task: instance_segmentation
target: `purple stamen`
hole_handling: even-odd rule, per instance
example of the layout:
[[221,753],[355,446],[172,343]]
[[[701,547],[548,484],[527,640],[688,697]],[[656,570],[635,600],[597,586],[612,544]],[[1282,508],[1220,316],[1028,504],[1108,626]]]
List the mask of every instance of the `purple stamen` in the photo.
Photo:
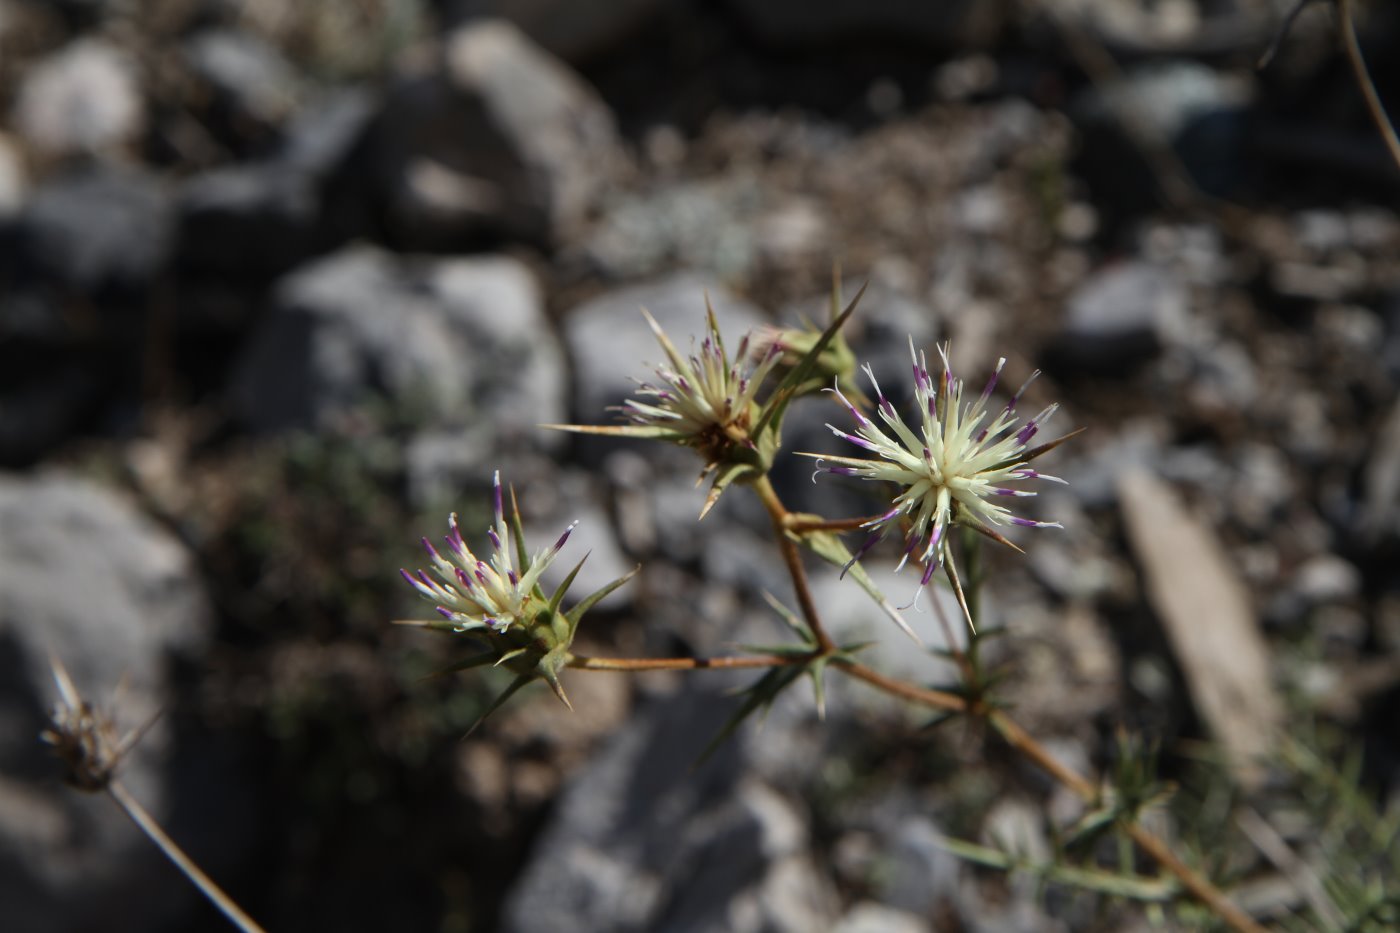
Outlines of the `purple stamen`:
[[868,536],[866,540],[852,557],[843,567],[838,579],[843,579],[848,570],[873,548],[875,544],[883,539],[884,532],[882,530],[875,532]]
[[931,580],[939,564],[933,561],[928,561],[926,565],[920,581],[920,587],[927,587]]
[[499,471],[495,471],[493,482],[494,490],[494,505],[495,515],[498,522],[503,519],[503,495]]
[[435,610],[445,618],[452,620],[454,613],[443,606],[437,606]]
[[575,527],[577,526],[579,520],[574,520],[566,529],[554,545],[554,550],[557,551],[561,550],[567,541]]
[[827,427],[831,429],[835,435],[844,439],[864,449],[877,453],[879,449],[877,445],[863,438],[849,434],[839,429],[832,425],[828,424]]

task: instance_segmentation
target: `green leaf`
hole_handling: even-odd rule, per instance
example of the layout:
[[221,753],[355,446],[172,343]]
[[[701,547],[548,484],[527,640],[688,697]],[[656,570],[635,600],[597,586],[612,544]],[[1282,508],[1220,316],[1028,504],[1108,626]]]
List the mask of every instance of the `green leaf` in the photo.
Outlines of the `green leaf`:
[[472,735],[488,717],[498,709],[516,692],[535,678],[530,674],[521,674],[502,692],[472,725],[463,736],[464,740]]
[[450,665],[427,676],[434,678],[491,664],[496,661],[498,655],[494,652],[488,652],[476,655]]
[[548,611],[551,617],[556,613],[567,591],[571,586],[584,563],[589,555],[585,554],[583,558],[576,564],[556,590],[548,605]]
[[818,357],[855,310],[868,286],[868,281],[860,289],[842,313],[836,316],[809,351],[785,376],[767,400],[750,436],[757,438],[771,425],[779,425],[787,407],[816,365]]
[[760,680],[743,692],[749,696],[710,742],[696,761],[694,767],[704,763],[736,730],[742,722],[755,712],[769,707],[781,691],[793,683],[806,670],[801,664],[771,668]]
[[640,565],[620,578],[609,583],[593,593],[586,597],[564,615],[569,624],[569,637],[571,642],[580,620],[593,606],[612,592],[633,578],[641,570]]
[[739,462],[727,464],[714,481],[700,512],[699,519],[703,520],[717,502],[720,496],[732,482],[747,473],[753,472],[754,468],[750,464]]
[[[845,567],[852,560],[852,554],[836,534],[828,531],[813,531],[794,538],[806,546],[823,559],[837,567]],[[922,646],[922,641],[878,588],[860,563],[851,564],[846,572],[907,635]]]
[[1096,869],[1053,863],[1034,863],[1006,852],[945,836],[937,838],[935,845],[966,861],[1010,872],[1021,872],[1049,881],[1110,895],[1148,902],[1165,903],[1176,897],[1180,889],[1175,879],[1112,873]]

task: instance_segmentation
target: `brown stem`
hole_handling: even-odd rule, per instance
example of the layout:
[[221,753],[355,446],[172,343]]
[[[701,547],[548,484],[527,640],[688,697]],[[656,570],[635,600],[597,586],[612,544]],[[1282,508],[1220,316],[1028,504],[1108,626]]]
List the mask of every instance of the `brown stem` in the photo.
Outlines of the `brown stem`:
[[155,820],[126,790],[119,781],[111,781],[105,789],[120,808],[175,865],[225,916],[228,920],[245,933],[265,933],[264,929],[253,920],[194,863],[164,831]]
[[1371,116],[1395,164],[1400,167],[1400,141],[1381,101],[1361,52],[1355,29],[1353,15],[1353,0],[1336,0],[1340,22],[1339,26],[1345,52],[1358,86],[1362,93]]
[[715,657],[711,658],[603,658],[573,655],[566,666],[573,669],[601,671],[632,672],[660,670],[728,669],[777,667],[803,663],[809,659],[805,656],[767,655]]
[[968,704],[962,697],[942,691],[919,687],[913,684],[886,676],[870,668],[856,662],[837,657],[830,662],[852,676],[894,696],[938,709],[955,712],[969,712]]
[[781,554],[790,576],[804,618],[816,638],[821,654],[830,653],[836,651],[836,646],[822,624],[813,597],[797,544],[788,536],[786,523],[790,514],[777,495],[766,475],[754,482],[753,486],[769,515]]
[[[895,696],[937,709],[980,715],[1017,751],[1088,803],[1096,802],[1099,793],[1095,785],[1055,758],[1046,748],[1006,714],[995,710],[987,711],[970,705],[960,697],[942,691],[930,690],[887,677],[857,663],[835,659],[832,663],[850,675]],[[1159,838],[1138,823],[1125,826],[1129,836],[1164,869],[1177,878],[1188,891],[1214,912],[1238,933],[1264,933],[1264,928],[1231,902],[1222,891],[1184,862]]]
[[1136,843],[1162,867],[1172,874],[1199,900],[1206,905],[1238,933],[1265,933],[1265,928],[1229,900],[1216,886],[1185,863],[1160,839],[1140,824],[1131,822],[1125,827],[1128,833]]

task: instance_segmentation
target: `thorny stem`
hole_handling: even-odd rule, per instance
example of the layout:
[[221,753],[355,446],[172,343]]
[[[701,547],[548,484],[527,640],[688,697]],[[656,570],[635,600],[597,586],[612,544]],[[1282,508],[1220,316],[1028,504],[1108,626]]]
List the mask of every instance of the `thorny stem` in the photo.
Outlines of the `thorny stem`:
[[953,712],[971,712],[968,702],[955,694],[921,687],[904,681],[889,677],[861,664],[841,658],[835,658],[831,663],[853,677],[863,681],[891,695],[937,709]]
[[1340,21],[1339,28],[1345,52],[1358,86],[1362,93],[1371,116],[1379,131],[1393,161],[1400,167],[1400,141],[1381,101],[1361,52],[1355,28],[1353,14],[1353,0],[1337,0],[1337,8]]
[[838,649],[822,624],[814,601],[798,547],[787,532],[788,511],[773,488],[768,477],[764,475],[754,482],[753,486],[768,513],[774,529],[774,534],[786,565],[804,618],[817,640],[821,653],[832,654]]
[[250,917],[195,864],[163,830],[155,820],[136,799],[131,796],[119,781],[113,780],[105,786],[108,793],[119,807],[175,865],[226,918],[244,933],[265,933],[264,929]]
[[809,660],[811,656],[799,655],[790,656],[782,655],[727,656],[707,658],[603,658],[574,655],[566,667],[583,670],[627,672],[659,670],[768,668],[801,664]]

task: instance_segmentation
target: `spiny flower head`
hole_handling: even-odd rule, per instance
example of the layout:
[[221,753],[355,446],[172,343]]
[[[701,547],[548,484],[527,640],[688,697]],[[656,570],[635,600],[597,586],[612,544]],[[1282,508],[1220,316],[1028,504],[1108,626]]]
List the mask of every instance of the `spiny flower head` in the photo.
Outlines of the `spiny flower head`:
[[755,424],[758,407],[755,398],[765,379],[783,355],[783,346],[775,340],[747,374],[741,367],[749,351],[750,335],[743,336],[733,361],[729,359],[712,309],[707,309],[708,332],[703,338],[698,350],[683,358],[661,327],[647,311],[642,312],[671,364],[654,368],[660,384],[640,383],[637,394],[641,399],[630,399],[621,406],[622,414],[635,425],[663,430],[672,440],[693,447],[712,461],[734,445],[753,447],[750,430]]
[[414,573],[401,569],[404,579],[426,598],[437,604],[437,611],[459,632],[484,630],[504,635],[512,628],[534,624],[536,613],[547,605],[536,593],[539,578],[564,546],[577,523],[571,523],[553,545],[540,551],[527,560],[512,556],[504,510],[500,475],[498,470],[493,479],[494,503],[494,523],[486,532],[491,547],[488,560],[476,556],[464,540],[454,512],[449,519],[450,533],[445,537],[446,556],[425,536],[422,543],[433,565],[433,576],[421,569]]
[[700,517],[708,513],[726,487],[737,480],[750,481],[767,474],[777,449],[782,410],[790,396],[773,391],[761,406],[756,399],[765,379],[782,358],[784,348],[777,342],[769,346],[749,372],[744,368],[751,338],[744,336],[732,361],[728,355],[713,310],[707,303],[707,332],[697,350],[683,357],[654,318],[645,309],[641,310],[667,357],[668,364],[655,367],[657,383],[640,382],[636,396],[617,408],[630,424],[618,426],[546,425],[579,433],[663,440],[693,449],[706,461],[700,478],[713,474],[715,478]]
[[863,555],[889,532],[907,522],[901,569],[910,557],[925,565],[920,587],[924,587],[949,555],[949,527],[960,523],[1010,545],[992,526],[1011,524],[1032,527],[1059,527],[1058,523],[1038,521],[1013,515],[1001,500],[1032,496],[1035,492],[1002,484],[1037,479],[1064,482],[1028,467],[1028,461],[1059,444],[1063,438],[1033,449],[1029,446],[1043,424],[1059,407],[1054,403],[1018,426],[1016,407],[1027,386],[1040,373],[1036,371],[998,412],[988,406],[1006,359],[1000,359],[990,379],[975,400],[964,403],[964,382],[952,375],[946,345],[938,349],[944,368],[937,380],[929,374],[925,354],[916,351],[910,342],[918,417],[914,427],[907,424],[881,390],[868,363],[864,369],[876,394],[876,409],[883,428],[849,402],[838,386],[831,388],[857,423],[854,435],[828,424],[833,433],[876,456],[868,459],[822,455],[818,468],[828,473],[891,482],[901,487],[889,510],[864,524],[873,531],[851,562]]
[[569,651],[580,619],[595,603],[632,577],[632,573],[608,584],[565,612],[560,607],[583,562],[576,565],[552,596],[546,597],[539,579],[565,545],[578,522],[571,523],[553,545],[529,555],[513,493],[511,521],[507,524],[499,470],[493,478],[494,523],[485,532],[491,549],[484,559],[473,553],[461,533],[455,512],[449,519],[450,531],[441,550],[426,538],[421,539],[432,565],[432,572],[400,570],[404,578],[420,595],[434,603],[443,620],[431,622],[410,621],[403,623],[454,633],[464,633],[485,644],[486,651],[451,667],[454,671],[487,664],[504,665],[518,674],[516,681],[498,698],[491,711],[531,679],[544,679],[567,706],[568,701],[557,675],[573,658]]

